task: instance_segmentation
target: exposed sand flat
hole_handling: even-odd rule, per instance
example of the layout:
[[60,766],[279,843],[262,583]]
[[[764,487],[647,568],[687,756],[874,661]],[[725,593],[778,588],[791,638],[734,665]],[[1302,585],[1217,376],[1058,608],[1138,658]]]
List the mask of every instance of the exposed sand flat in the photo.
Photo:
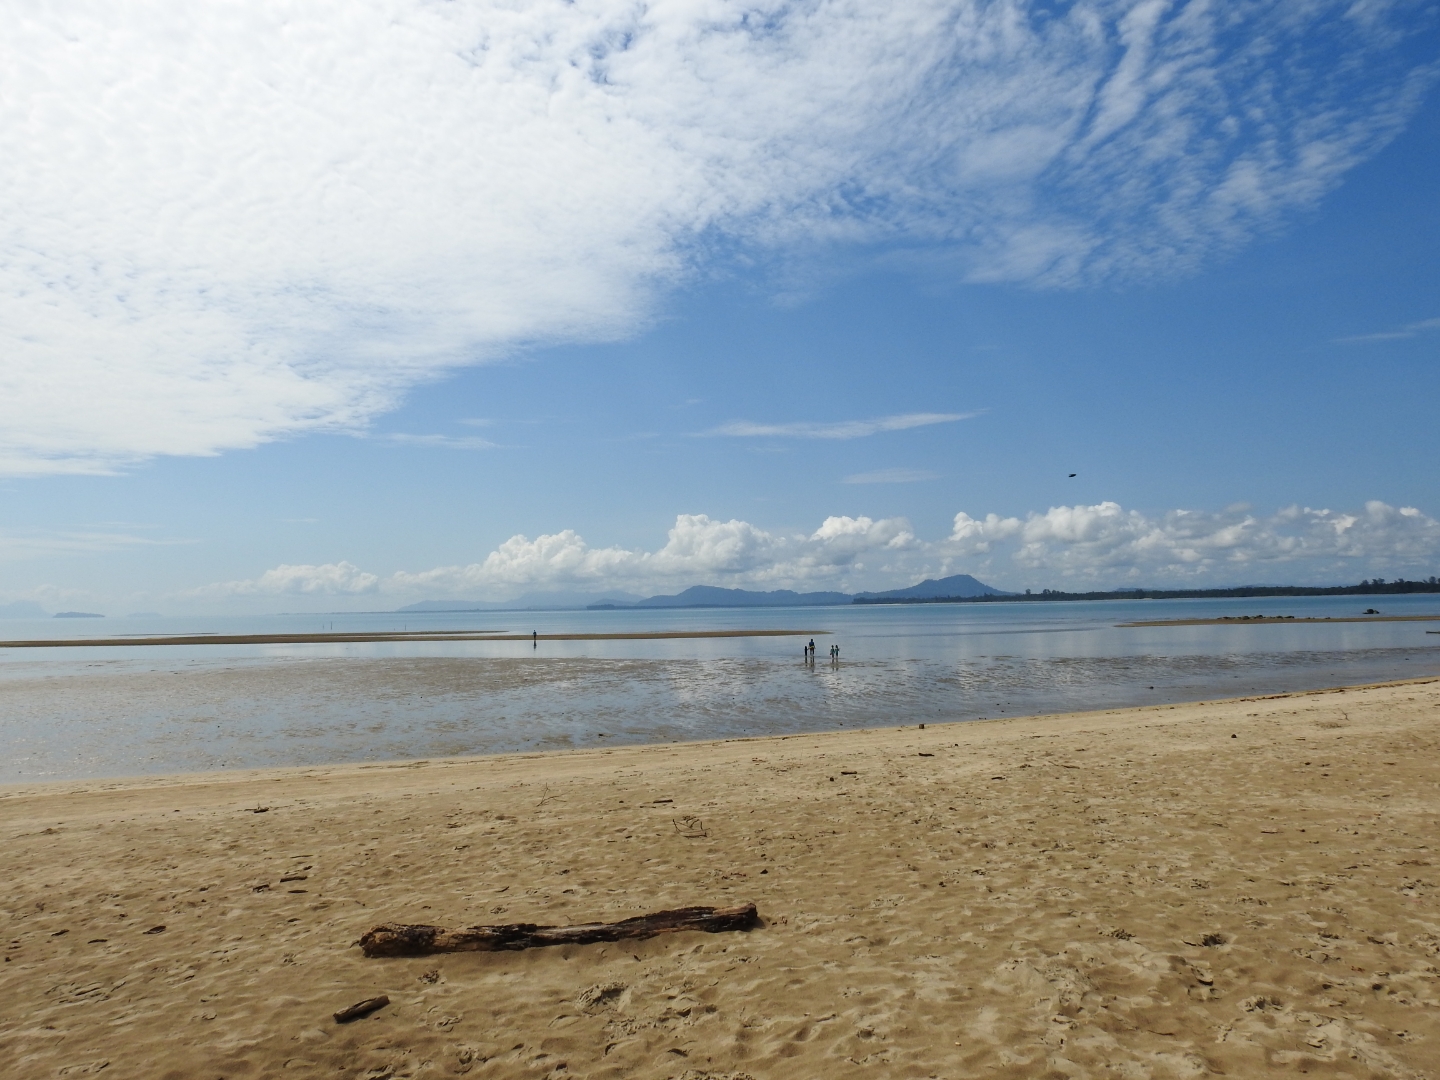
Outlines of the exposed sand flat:
[[242,634],[203,634],[164,636],[134,635],[94,638],[49,638],[0,641],[0,648],[92,647],[263,644],[464,641],[582,641],[692,639],[797,636],[818,636],[829,631],[784,629],[724,629],[716,630],[523,634],[484,630],[337,632]]
[[[79,1076],[185,1078],[288,1076],[657,1077],[1161,1077],[1290,1075],[1415,1078],[1440,1076],[1440,679],[1311,695],[896,730],[424,763],[0,788],[0,951],[0,1075],[19,1077]],[[477,923],[611,920],[665,907],[756,901],[767,926],[747,934],[676,934],[645,942],[369,961],[351,944],[375,922]],[[382,992],[392,1003],[369,1018],[339,1027],[330,1013]]]
[[1415,622],[1440,622],[1440,614],[1419,614],[1415,615],[1327,616],[1294,616],[1286,615],[1274,616],[1260,615],[1183,619],[1168,619],[1119,623],[1118,627],[1163,627],[1167,626],[1289,624],[1328,623]]

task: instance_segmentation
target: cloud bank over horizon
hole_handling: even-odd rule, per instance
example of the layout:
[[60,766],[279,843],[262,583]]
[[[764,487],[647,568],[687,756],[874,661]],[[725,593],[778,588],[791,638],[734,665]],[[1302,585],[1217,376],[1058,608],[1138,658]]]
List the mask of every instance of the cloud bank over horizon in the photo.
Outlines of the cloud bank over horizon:
[[1045,588],[1101,589],[1130,586],[1352,583],[1375,576],[1434,575],[1440,567],[1440,522],[1417,509],[1370,501],[1360,511],[1346,512],[1292,506],[1263,517],[1239,506],[1216,513],[1176,510],[1152,516],[1111,503],[1055,507],[1020,518],[956,513],[950,535],[934,540],[920,539],[907,519],[831,516],[810,534],[772,532],[740,520],[721,521],[705,515],[679,515],[663,546],[653,551],[591,546],[571,528],[534,538],[516,534],[476,563],[381,576],[344,561],[321,565],[281,565],[253,579],[209,585],[186,594],[195,599],[290,597],[507,600],[529,592],[663,592],[701,584],[764,590],[776,589],[865,591],[905,586],[928,578],[968,572],[994,586],[1015,591]]
[[[62,6],[22,3],[9,14],[0,62],[0,475],[105,473],[160,455],[208,455],[309,432],[361,432],[416,385],[538,344],[615,341],[643,328],[668,289],[737,255],[750,265],[800,264],[838,248],[914,255],[951,280],[1065,287],[1185,274],[1303,213],[1400,131],[1435,77],[1434,59],[1409,48],[1434,20],[1424,0],[1250,0],[1222,5],[1176,0],[1085,0],[1060,7],[1017,0],[662,2],[526,0],[441,5],[420,0],[321,1],[302,8],[275,0],[181,6],[161,0],[79,0]],[[752,426],[731,435],[853,438],[868,432]]]

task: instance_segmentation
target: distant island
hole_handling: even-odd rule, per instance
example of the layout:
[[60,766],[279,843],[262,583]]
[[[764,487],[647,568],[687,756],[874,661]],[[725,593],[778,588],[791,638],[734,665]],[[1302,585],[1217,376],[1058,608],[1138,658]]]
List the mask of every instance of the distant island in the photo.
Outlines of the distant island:
[[1295,586],[1248,586],[1202,589],[1151,589],[1139,588],[1102,591],[1074,592],[1046,589],[1036,593],[1031,592],[964,596],[926,596],[896,597],[885,594],[859,595],[852,602],[858,604],[989,602],[999,600],[1048,602],[1053,601],[1273,597],[1368,595],[1391,595],[1417,593],[1440,593],[1440,579],[1432,576],[1420,581],[1373,579],[1354,585],[1323,587]]
[[57,618],[105,618],[103,614],[74,611],[69,611],[67,612],[58,612],[52,617]]

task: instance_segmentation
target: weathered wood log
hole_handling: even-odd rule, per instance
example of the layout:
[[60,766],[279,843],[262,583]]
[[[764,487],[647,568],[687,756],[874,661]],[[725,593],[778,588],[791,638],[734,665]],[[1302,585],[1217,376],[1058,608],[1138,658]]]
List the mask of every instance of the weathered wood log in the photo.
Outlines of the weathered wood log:
[[388,1005],[391,1000],[385,995],[381,995],[361,1001],[332,1015],[337,1023],[348,1023],[366,1016]]
[[367,957],[418,956],[441,952],[507,951],[549,946],[650,938],[660,934],[684,931],[723,932],[748,930],[758,924],[757,908],[752,902],[740,906],[724,908],[698,906],[662,911],[610,923],[596,923],[567,926],[547,926],[523,923],[453,929],[417,924],[381,924],[366,932],[358,941]]

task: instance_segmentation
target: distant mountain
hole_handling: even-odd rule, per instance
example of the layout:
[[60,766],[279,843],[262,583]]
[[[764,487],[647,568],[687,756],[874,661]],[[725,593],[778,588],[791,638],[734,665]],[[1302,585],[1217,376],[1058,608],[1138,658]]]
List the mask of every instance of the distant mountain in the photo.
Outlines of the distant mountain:
[[570,593],[554,592],[527,594],[509,601],[433,600],[424,601],[397,609],[404,613],[498,611],[578,610],[597,604],[609,604],[621,607],[631,606],[642,599],[639,595],[622,592],[600,593]]
[[0,618],[44,618],[49,617],[49,613],[44,610],[40,605],[32,601],[17,601],[7,604],[0,605]]
[[67,612],[58,612],[52,617],[57,618],[105,618],[103,614],[74,611],[69,611]]
[[966,574],[958,574],[939,579],[928,579],[908,588],[877,592],[868,592],[857,594],[859,598],[872,601],[890,599],[901,600],[950,598],[954,597],[965,598],[990,595],[995,596],[1013,595],[993,588]]
[[850,604],[852,598],[849,594],[838,592],[822,592],[798,593],[791,590],[779,590],[764,592],[706,586],[693,586],[676,595],[656,595],[629,606],[640,608],[758,607],[795,606],[829,606]]
[[853,594],[835,591],[799,592],[791,590],[756,591],[712,586],[693,586],[675,595],[656,595],[645,598],[622,592],[601,594],[569,593],[531,593],[509,601],[427,600],[399,608],[404,613],[476,612],[596,609],[721,608],[811,606],[837,606],[850,604],[858,598],[873,602],[891,599],[899,600],[1008,595],[962,573],[937,580],[928,580],[905,589]]
[[674,595],[658,595],[633,603],[608,601],[587,605],[593,609],[618,608],[707,608],[818,606],[848,605],[860,598],[868,602],[946,597],[1009,596],[967,575],[954,575],[943,579],[926,581],[905,589],[854,594],[832,591],[800,593],[791,590],[755,591],[707,586],[694,586]]

